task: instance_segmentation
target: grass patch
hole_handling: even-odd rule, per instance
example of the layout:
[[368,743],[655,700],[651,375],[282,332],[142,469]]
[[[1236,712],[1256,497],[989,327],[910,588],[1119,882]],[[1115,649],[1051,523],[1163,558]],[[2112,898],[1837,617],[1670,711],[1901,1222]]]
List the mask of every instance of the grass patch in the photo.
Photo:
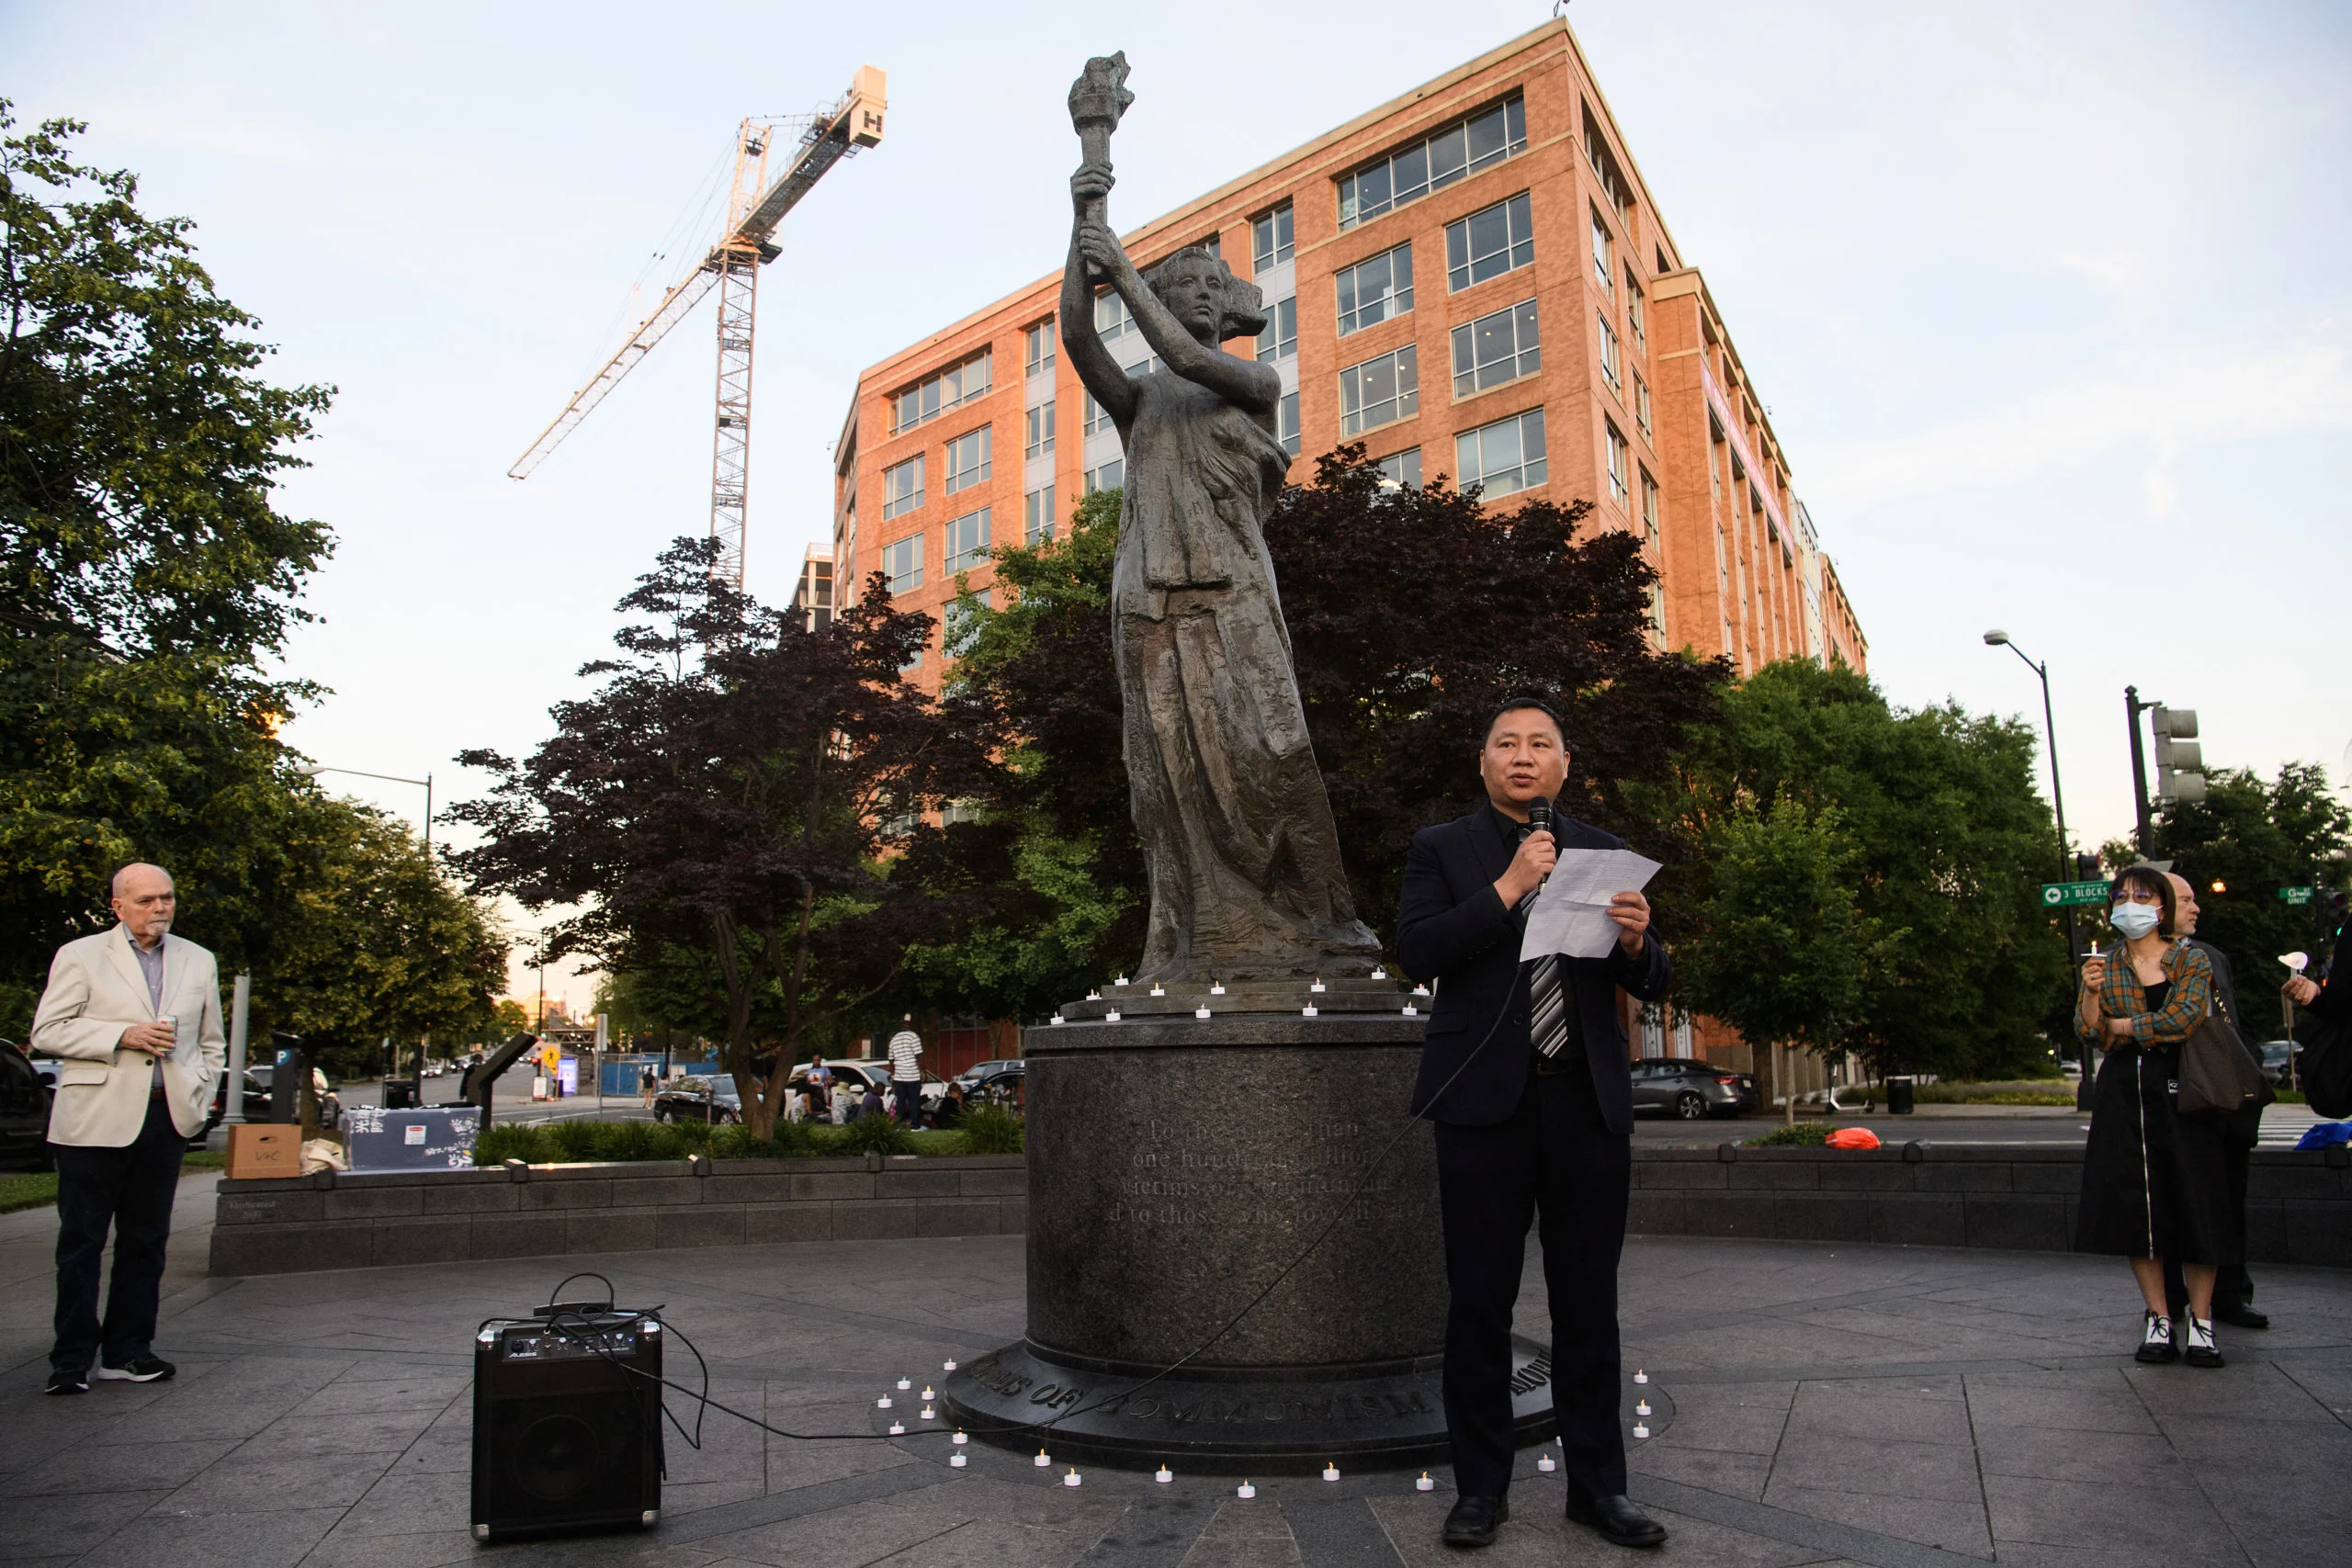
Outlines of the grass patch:
[[644,1120],[538,1123],[498,1122],[483,1132],[475,1142],[475,1166],[492,1168],[512,1158],[532,1164],[680,1160],[700,1153],[718,1160],[860,1156],[864,1154],[946,1156],[977,1152],[1018,1152],[1018,1118],[1013,1119],[1015,1141],[1011,1150],[969,1148],[965,1131],[915,1130],[884,1117],[866,1117],[846,1125],[780,1122],[772,1139],[760,1140],[740,1122],[714,1126],[694,1122],[661,1123]]
[[[20,1173],[0,1176],[0,1214],[55,1204],[59,1177],[53,1172],[39,1173]],[[193,1151],[184,1156],[182,1176],[193,1171],[223,1168],[226,1155],[217,1151]]]

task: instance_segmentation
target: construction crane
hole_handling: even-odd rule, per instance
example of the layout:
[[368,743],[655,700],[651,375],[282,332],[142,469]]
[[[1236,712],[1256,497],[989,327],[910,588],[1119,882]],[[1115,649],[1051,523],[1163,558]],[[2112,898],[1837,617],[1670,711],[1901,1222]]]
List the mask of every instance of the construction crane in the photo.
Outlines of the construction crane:
[[741,588],[743,578],[757,269],[781,253],[769,238],[781,220],[836,163],[882,140],[886,105],[884,72],[862,65],[847,96],[800,123],[798,141],[782,173],[771,182],[766,174],[778,133],[791,122],[743,119],[736,143],[733,176],[722,236],[691,272],[679,281],[508,470],[511,479],[525,479],[704,296],[718,288],[716,403],[709,534],[721,547],[711,573]]

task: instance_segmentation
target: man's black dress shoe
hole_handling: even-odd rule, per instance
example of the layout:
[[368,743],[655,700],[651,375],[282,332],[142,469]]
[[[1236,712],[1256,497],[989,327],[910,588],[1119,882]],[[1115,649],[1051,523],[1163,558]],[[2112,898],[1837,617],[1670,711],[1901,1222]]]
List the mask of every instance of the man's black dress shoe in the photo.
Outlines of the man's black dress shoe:
[[1619,1495],[1599,1499],[1582,1498],[1571,1494],[1566,1508],[1568,1520],[1593,1528],[1610,1540],[1623,1546],[1645,1548],[1662,1545],[1668,1536],[1666,1529],[1640,1510],[1626,1495]]
[[1442,1538],[1448,1545],[1478,1547],[1492,1544],[1500,1525],[1509,1519],[1508,1503],[1505,1498],[1465,1495],[1459,1496],[1444,1522]]
[[2213,1304],[2213,1319],[2243,1328],[2253,1329],[2266,1329],[2270,1325],[2267,1314],[2243,1303],[2223,1303],[2216,1301]]

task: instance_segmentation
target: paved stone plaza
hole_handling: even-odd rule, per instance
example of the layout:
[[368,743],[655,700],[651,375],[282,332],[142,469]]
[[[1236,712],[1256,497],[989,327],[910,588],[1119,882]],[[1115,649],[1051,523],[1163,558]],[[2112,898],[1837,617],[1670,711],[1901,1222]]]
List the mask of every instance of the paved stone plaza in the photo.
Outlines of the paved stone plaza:
[[[525,1312],[575,1262],[610,1274],[625,1303],[657,1303],[712,1359],[714,1396],[799,1430],[874,1433],[876,1393],[1014,1337],[1023,1320],[1022,1238],[809,1245],[561,1260],[467,1263],[244,1280],[201,1277],[211,1179],[185,1183],[160,1349],[182,1368],[170,1384],[98,1384],[79,1399],[43,1398],[52,1213],[0,1216],[0,1562],[188,1567],[414,1568],[475,1560],[682,1568],[1073,1564],[1124,1568],[1466,1562],[1436,1540],[1451,1490],[1418,1495],[1406,1475],[1264,1476],[1247,1504],[1226,1478],[1182,1475],[1171,1485],[1095,1468],[1074,1491],[1027,1462],[979,1449],[968,1471],[947,1470],[942,1439],[790,1442],[712,1412],[699,1453],[673,1440],[662,1524],[646,1534],[477,1549],[467,1533],[470,1334],[480,1318]],[[2269,1334],[2222,1330],[2231,1366],[2218,1372],[2133,1365],[2137,1309],[2119,1261],[2052,1256],[1636,1237],[1628,1242],[1623,1305],[1629,1362],[1649,1370],[1653,1437],[1634,1444],[1634,1493],[1675,1531],[1657,1562],[1911,1567],[1971,1561],[2078,1567],[2352,1562],[2342,1498],[2352,1461],[2352,1279],[2316,1269],[2259,1271]],[[1478,1561],[1503,1565],[1634,1561],[1560,1518],[1561,1488],[1525,1454],[1504,1538]],[[1521,1330],[1544,1333],[1540,1292],[1521,1303]]]

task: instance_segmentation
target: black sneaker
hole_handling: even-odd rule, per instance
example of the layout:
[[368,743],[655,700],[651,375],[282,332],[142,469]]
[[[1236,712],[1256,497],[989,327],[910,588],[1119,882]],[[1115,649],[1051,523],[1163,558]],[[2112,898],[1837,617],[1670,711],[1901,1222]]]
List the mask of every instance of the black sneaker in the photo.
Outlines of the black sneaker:
[[79,1394],[88,1392],[87,1371],[53,1368],[49,1376],[44,1392],[52,1396]]
[[2201,1368],[2219,1368],[2226,1364],[2215,1344],[2211,1320],[2196,1318],[2193,1314],[2188,1318],[2188,1346],[2185,1359],[2188,1365]]
[[2172,1318],[2151,1312],[2143,1312],[2145,1325],[2143,1343],[2135,1353],[2135,1359],[2143,1363],[2164,1364],[2178,1360],[2180,1353],[2174,1342]]
[[112,1366],[101,1363],[96,1370],[96,1377],[102,1381],[128,1381],[137,1382],[169,1380],[175,1374],[176,1366],[152,1354],[135,1357],[123,1366]]

